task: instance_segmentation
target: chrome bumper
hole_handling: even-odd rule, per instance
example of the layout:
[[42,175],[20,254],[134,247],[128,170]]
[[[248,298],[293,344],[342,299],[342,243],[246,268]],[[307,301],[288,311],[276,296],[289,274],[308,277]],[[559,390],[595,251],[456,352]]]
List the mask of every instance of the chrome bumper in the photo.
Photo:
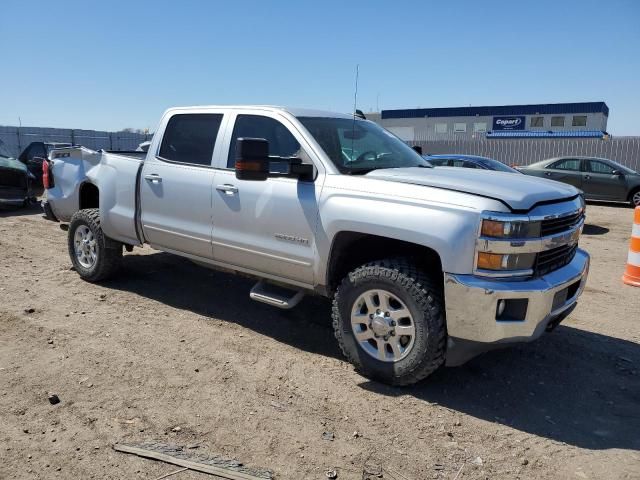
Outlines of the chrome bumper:
[[[447,365],[460,365],[474,356],[487,350],[507,344],[531,341],[537,339],[550,324],[554,324],[568,314],[575,305],[585,286],[589,268],[589,256],[585,251],[578,249],[571,263],[555,271],[541,277],[529,280],[500,280],[469,275],[445,274],[445,296],[448,339]],[[497,308],[498,300],[524,299],[528,301],[525,317],[519,321],[497,321]],[[573,293],[569,299],[562,298],[564,288]],[[560,294],[560,304],[555,294]]]

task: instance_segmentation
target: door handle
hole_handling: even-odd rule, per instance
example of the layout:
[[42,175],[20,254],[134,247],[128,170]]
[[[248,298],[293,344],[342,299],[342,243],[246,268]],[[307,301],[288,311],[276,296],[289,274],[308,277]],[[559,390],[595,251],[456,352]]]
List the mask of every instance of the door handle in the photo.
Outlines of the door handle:
[[152,183],[161,183],[162,181],[162,177],[161,177],[157,174],[147,174],[149,175],[145,175],[144,178]]
[[586,180],[588,180],[592,178],[590,175],[585,175],[584,178]]
[[547,176],[552,176],[552,173],[550,172],[545,172],[544,175]]
[[238,188],[233,185],[227,184],[222,184],[224,185],[219,185],[215,188],[219,191],[223,192],[227,195],[233,195],[237,193],[238,192]]

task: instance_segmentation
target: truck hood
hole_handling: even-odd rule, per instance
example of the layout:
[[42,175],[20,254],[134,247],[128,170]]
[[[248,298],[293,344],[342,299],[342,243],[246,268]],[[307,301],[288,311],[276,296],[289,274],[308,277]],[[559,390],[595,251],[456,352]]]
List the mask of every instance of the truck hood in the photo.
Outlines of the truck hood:
[[439,188],[472,194],[490,198],[500,201],[513,210],[528,210],[538,203],[563,200],[574,197],[580,193],[575,187],[551,180],[513,173],[496,171],[441,167],[437,168],[423,168],[414,167],[410,168],[379,169],[368,173],[365,177],[397,182]]

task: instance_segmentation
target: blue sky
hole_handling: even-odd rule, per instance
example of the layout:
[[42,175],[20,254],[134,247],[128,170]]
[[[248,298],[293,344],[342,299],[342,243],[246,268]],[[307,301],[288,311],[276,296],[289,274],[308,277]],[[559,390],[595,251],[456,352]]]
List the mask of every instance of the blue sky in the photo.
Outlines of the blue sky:
[[0,58],[4,69],[0,78],[0,125],[22,125],[116,130],[126,127],[154,129],[162,111],[169,106],[224,103],[281,104],[349,112],[352,108],[355,66],[360,64],[358,107],[366,111],[376,108],[431,107],[586,101],[606,101],[610,108],[609,132],[619,135],[640,135],[640,2],[632,0],[588,1],[408,1],[194,1],[50,1],[2,0],[0,23]]

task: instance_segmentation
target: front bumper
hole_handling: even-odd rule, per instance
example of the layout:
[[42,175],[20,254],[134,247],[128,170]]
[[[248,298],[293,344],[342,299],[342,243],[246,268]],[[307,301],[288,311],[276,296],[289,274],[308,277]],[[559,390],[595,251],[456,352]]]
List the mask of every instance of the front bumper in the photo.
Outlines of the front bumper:
[[[585,286],[589,268],[590,257],[585,251],[578,249],[573,259],[568,265],[541,277],[523,281],[485,278],[472,275],[445,274],[445,292],[447,327],[449,337],[447,349],[447,365],[453,366],[462,364],[471,358],[485,351],[510,344],[535,340],[549,327],[555,327],[574,307]],[[499,300],[517,300],[526,300],[526,312],[520,321],[505,321],[497,320],[497,308]]]

